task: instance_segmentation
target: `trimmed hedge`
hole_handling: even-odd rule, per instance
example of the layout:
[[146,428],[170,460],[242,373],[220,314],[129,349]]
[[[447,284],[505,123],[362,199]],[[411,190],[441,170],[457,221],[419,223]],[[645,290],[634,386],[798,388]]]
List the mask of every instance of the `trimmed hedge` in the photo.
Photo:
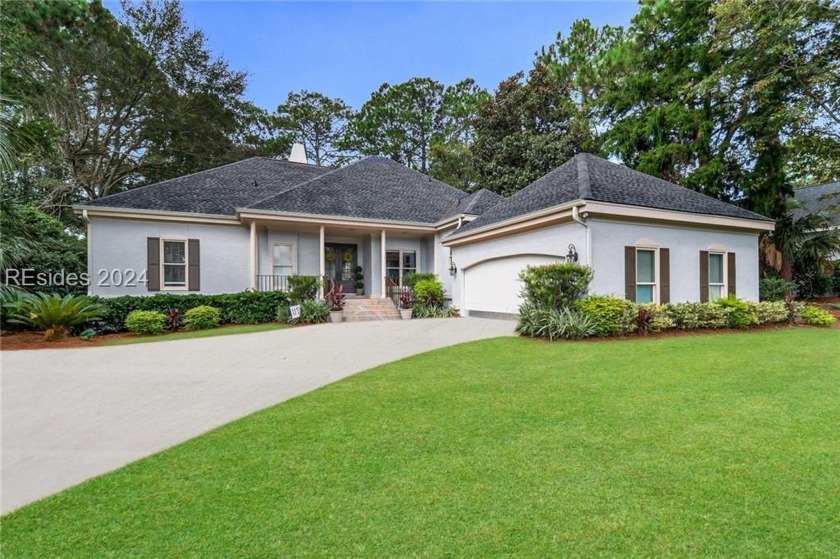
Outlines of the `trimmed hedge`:
[[[551,339],[568,337],[605,336],[618,336],[633,332],[641,334],[676,329],[691,330],[731,328],[748,328],[760,324],[789,322],[789,311],[785,302],[753,302],[730,298],[704,303],[674,303],[662,305],[651,304],[639,305],[616,297],[590,296],[576,301],[572,308],[574,312],[564,314],[548,306],[521,305],[517,331],[523,335],[547,337]],[[807,307],[802,303],[794,303],[793,308],[793,318],[800,318],[809,324],[820,325],[830,324],[818,308]]]
[[813,326],[825,327],[829,327],[833,325],[835,321],[834,317],[831,313],[816,306],[808,305],[801,310],[801,319],[806,323]]
[[240,293],[214,295],[194,294],[157,294],[149,296],[123,296],[111,298],[92,297],[91,299],[108,307],[102,320],[97,326],[98,331],[126,331],[125,321],[129,313],[136,310],[156,311],[166,314],[173,308],[177,308],[184,314],[191,309],[201,306],[211,306],[219,309],[222,323],[243,324],[260,324],[274,321],[278,306],[288,305],[288,295],[283,292],[261,292],[248,291]]

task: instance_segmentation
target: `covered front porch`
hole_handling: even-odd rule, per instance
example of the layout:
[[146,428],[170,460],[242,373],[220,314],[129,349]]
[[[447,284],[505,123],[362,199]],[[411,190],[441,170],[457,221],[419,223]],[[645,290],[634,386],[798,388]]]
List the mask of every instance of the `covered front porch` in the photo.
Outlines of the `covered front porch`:
[[342,285],[347,296],[381,297],[394,297],[394,287],[402,285],[404,277],[409,273],[424,272],[440,274],[441,253],[434,229],[417,227],[378,227],[359,225],[295,223],[266,219],[254,219],[249,221],[250,231],[250,266],[251,288],[257,291],[288,290],[290,276],[315,276],[323,279],[321,296],[325,285]]

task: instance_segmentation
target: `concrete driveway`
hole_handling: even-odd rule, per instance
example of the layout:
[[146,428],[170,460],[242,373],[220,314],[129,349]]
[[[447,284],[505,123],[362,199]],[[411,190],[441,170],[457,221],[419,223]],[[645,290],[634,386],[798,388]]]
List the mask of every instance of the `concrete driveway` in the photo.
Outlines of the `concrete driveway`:
[[0,511],[6,512],[186,440],[228,422],[364,370],[417,353],[469,341],[513,334],[514,322],[479,319],[420,320],[329,324],[254,334],[109,347],[2,352],[2,495]]

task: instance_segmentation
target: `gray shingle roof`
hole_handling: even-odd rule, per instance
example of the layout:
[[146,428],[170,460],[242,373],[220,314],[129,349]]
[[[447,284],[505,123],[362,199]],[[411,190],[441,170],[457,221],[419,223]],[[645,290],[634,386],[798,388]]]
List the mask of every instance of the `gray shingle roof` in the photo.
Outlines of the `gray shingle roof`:
[[288,190],[305,181],[329,172],[329,168],[264,157],[256,157],[101,198],[83,205],[87,207],[115,207],[120,208],[225,215],[235,216],[236,209]]
[[435,223],[467,193],[404,166],[388,158],[373,156],[321,175],[283,193],[249,205],[247,209],[308,214],[341,216],[370,219],[428,223]]
[[472,215],[480,215],[505,199],[503,196],[488,190],[482,188],[462,198],[440,218],[443,219],[463,214]]
[[770,219],[739,207],[719,200],[590,154],[581,153],[520,191],[484,212],[480,217],[457,230],[453,235],[459,235],[465,232],[576,200],[589,200],[692,213],[756,220],[771,221]]
[[817,185],[796,189],[794,194],[794,198],[801,203],[804,209],[810,212],[825,212],[832,215],[831,223],[840,227],[840,181],[836,182]]

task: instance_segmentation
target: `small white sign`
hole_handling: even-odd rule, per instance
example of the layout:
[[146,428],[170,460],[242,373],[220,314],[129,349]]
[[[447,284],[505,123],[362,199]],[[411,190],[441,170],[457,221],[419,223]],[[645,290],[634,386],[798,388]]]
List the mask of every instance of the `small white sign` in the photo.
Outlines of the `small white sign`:
[[300,318],[301,312],[301,306],[299,305],[294,305],[289,307],[290,309],[290,314],[292,319],[296,319]]

